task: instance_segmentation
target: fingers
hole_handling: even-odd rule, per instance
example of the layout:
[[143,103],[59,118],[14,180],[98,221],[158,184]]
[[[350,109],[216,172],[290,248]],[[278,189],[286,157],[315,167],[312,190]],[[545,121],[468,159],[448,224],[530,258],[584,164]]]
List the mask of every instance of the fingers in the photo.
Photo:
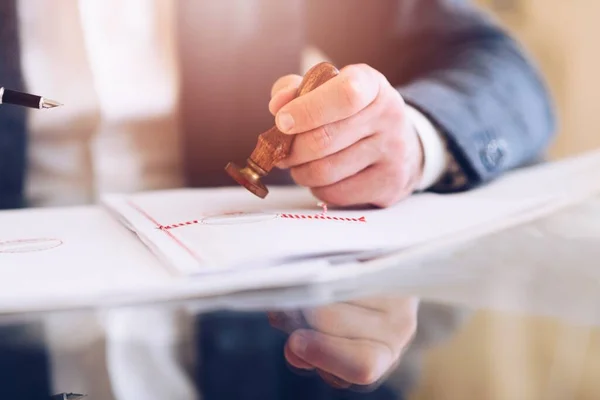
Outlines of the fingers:
[[313,130],[295,135],[294,142],[290,154],[278,166],[282,168],[289,168],[317,160],[336,153],[346,148],[363,139],[372,135],[376,132],[379,121],[372,116],[378,114],[377,104],[373,104],[368,108],[373,108],[372,112],[366,112],[358,114],[341,121],[319,127]]
[[[297,329],[306,328],[307,324],[301,311],[283,311],[281,312],[268,312],[267,314],[270,325],[279,330],[288,334],[290,334]],[[302,370],[314,370],[313,366],[305,362],[289,350],[288,345],[284,349],[284,354],[287,361],[294,368]]]
[[292,333],[294,330],[307,327],[307,325],[303,315],[301,311],[297,311],[292,311],[268,312],[267,315],[269,322],[272,327],[288,334]]
[[281,107],[293,100],[296,96],[297,90],[302,81],[302,77],[295,75],[287,75],[277,80],[273,86],[271,92],[271,100],[268,107],[271,114],[275,116]]
[[291,169],[291,175],[295,182],[299,185],[313,188],[331,185],[348,178],[360,172],[376,162],[377,162],[380,156],[379,143],[378,137],[371,137],[361,140],[347,148],[330,156],[297,166]]
[[278,92],[285,88],[295,87],[297,88],[300,84],[302,80],[302,76],[290,74],[282,77],[277,80],[273,85],[271,91],[271,98],[275,97]]
[[319,332],[308,330],[298,330],[291,335],[287,345],[290,351],[303,361],[319,370],[339,378],[344,381],[359,385],[370,385],[378,381],[395,363],[395,358],[388,347],[378,343],[365,340],[355,340],[330,336]]
[[325,334],[332,336],[354,339],[358,338],[380,343],[389,347],[395,357],[399,356],[404,348],[411,339],[416,330],[417,316],[417,308],[414,301],[410,299],[402,299],[395,302],[395,308],[387,312],[375,311],[348,303],[339,303],[302,312],[307,322],[313,329]]
[[388,348],[394,357],[398,357],[412,334],[411,329],[415,325],[410,316],[405,314],[404,321],[396,321],[388,320],[385,315],[376,313],[347,304],[338,304],[305,312],[305,317],[312,328],[317,331],[333,337],[366,340],[376,343]]
[[279,130],[284,133],[295,134],[312,130],[322,126],[348,118],[365,108],[376,99],[380,89],[382,76],[373,69],[364,65],[353,65],[341,70],[339,75],[326,82],[312,91],[291,101],[280,109],[276,115],[276,123]]
[[288,157],[277,164],[278,168],[289,168],[296,183],[310,188],[316,197],[334,206],[348,206],[369,205],[387,208],[411,194],[418,183],[422,169],[422,150],[417,133],[405,116],[406,106],[402,97],[381,73],[366,65],[351,65],[341,70],[340,74],[304,95],[295,98],[296,88],[302,82],[299,76],[290,76],[280,79],[274,86],[270,109],[274,113],[277,126],[280,131],[296,136]]
[[357,338],[363,338],[373,340],[380,340],[379,334],[381,330],[381,314],[346,303],[339,303],[304,311],[303,315],[310,327],[324,334],[352,339]]
[[306,371],[314,370],[314,367],[310,364],[304,361],[291,350],[289,345],[284,346],[284,355],[288,363],[293,367],[302,370],[308,370]]
[[390,163],[380,163],[371,166],[359,173],[331,185],[313,188],[311,188],[312,194],[320,200],[332,205],[341,207],[361,205],[371,205],[379,207],[387,207],[394,204],[402,198],[407,196],[411,193],[405,189],[407,186],[405,182],[407,177],[403,175],[406,172],[397,170]]
[[295,98],[298,86],[287,86],[289,87],[282,88],[271,100],[268,105],[270,113],[275,116],[280,109]]

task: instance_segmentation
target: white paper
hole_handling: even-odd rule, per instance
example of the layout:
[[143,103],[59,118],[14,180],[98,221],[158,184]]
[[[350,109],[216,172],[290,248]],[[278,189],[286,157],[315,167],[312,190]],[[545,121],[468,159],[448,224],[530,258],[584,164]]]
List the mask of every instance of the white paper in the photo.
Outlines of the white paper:
[[269,196],[264,200],[257,198],[242,188],[194,189],[147,193],[125,196],[114,195],[106,197],[105,204],[125,224],[135,231],[149,248],[176,271],[185,275],[205,274],[226,271],[265,267],[296,259],[373,251],[401,250],[500,224],[506,219],[525,218],[537,209],[551,209],[553,204],[565,204],[600,191],[600,151],[578,157],[514,172],[482,188],[464,193],[448,195],[424,194],[415,195],[393,207],[381,210],[329,210],[323,215],[316,199],[305,188],[289,187],[271,187]]
[[237,291],[303,284],[312,281],[326,265],[322,260],[287,265],[285,268],[262,269],[255,271],[205,276],[200,280],[192,280],[173,274],[139,239],[136,235],[121,224],[102,207],[76,207],[20,210],[0,212],[0,313],[42,311],[135,304],[159,301],[173,301],[195,297],[220,295]]
[[4,212],[0,213],[0,305],[7,306],[13,304],[25,307],[30,302],[50,302],[92,293],[96,296],[114,294],[134,288],[150,288],[169,278],[168,272],[131,232],[123,227],[104,210],[92,207],[83,208],[43,209]]

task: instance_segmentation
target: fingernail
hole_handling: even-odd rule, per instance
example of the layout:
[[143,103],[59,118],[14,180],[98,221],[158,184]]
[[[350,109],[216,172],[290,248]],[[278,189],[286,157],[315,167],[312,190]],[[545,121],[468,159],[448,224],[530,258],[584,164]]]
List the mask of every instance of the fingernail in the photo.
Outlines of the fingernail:
[[286,113],[280,113],[277,117],[277,124],[279,129],[283,132],[289,132],[294,126],[294,120],[292,116],[290,114]]
[[297,355],[301,357],[306,353],[306,349],[308,345],[308,342],[306,338],[300,335],[296,335],[294,336],[293,336],[290,343],[290,347],[293,352]]

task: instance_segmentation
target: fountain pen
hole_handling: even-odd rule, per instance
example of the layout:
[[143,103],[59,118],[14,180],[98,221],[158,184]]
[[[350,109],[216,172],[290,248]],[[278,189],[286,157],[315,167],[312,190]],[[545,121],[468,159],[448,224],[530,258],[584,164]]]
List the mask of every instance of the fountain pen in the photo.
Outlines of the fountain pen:
[[10,90],[0,86],[0,104],[10,104],[29,108],[40,109],[47,109],[61,106],[62,104],[56,101],[45,98],[41,96]]

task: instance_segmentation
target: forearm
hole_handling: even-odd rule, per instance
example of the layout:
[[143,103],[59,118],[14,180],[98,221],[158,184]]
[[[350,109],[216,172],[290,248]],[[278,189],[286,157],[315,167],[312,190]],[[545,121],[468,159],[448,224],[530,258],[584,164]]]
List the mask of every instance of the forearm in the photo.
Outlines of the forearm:
[[549,95],[538,72],[511,38],[492,25],[480,23],[474,25],[451,41],[440,41],[430,51],[440,63],[421,58],[423,73],[418,73],[407,83],[398,88],[407,102],[417,108],[433,122],[447,142],[448,149],[466,174],[469,187],[488,181],[505,171],[522,165],[540,156],[549,143],[555,129],[555,121]]

